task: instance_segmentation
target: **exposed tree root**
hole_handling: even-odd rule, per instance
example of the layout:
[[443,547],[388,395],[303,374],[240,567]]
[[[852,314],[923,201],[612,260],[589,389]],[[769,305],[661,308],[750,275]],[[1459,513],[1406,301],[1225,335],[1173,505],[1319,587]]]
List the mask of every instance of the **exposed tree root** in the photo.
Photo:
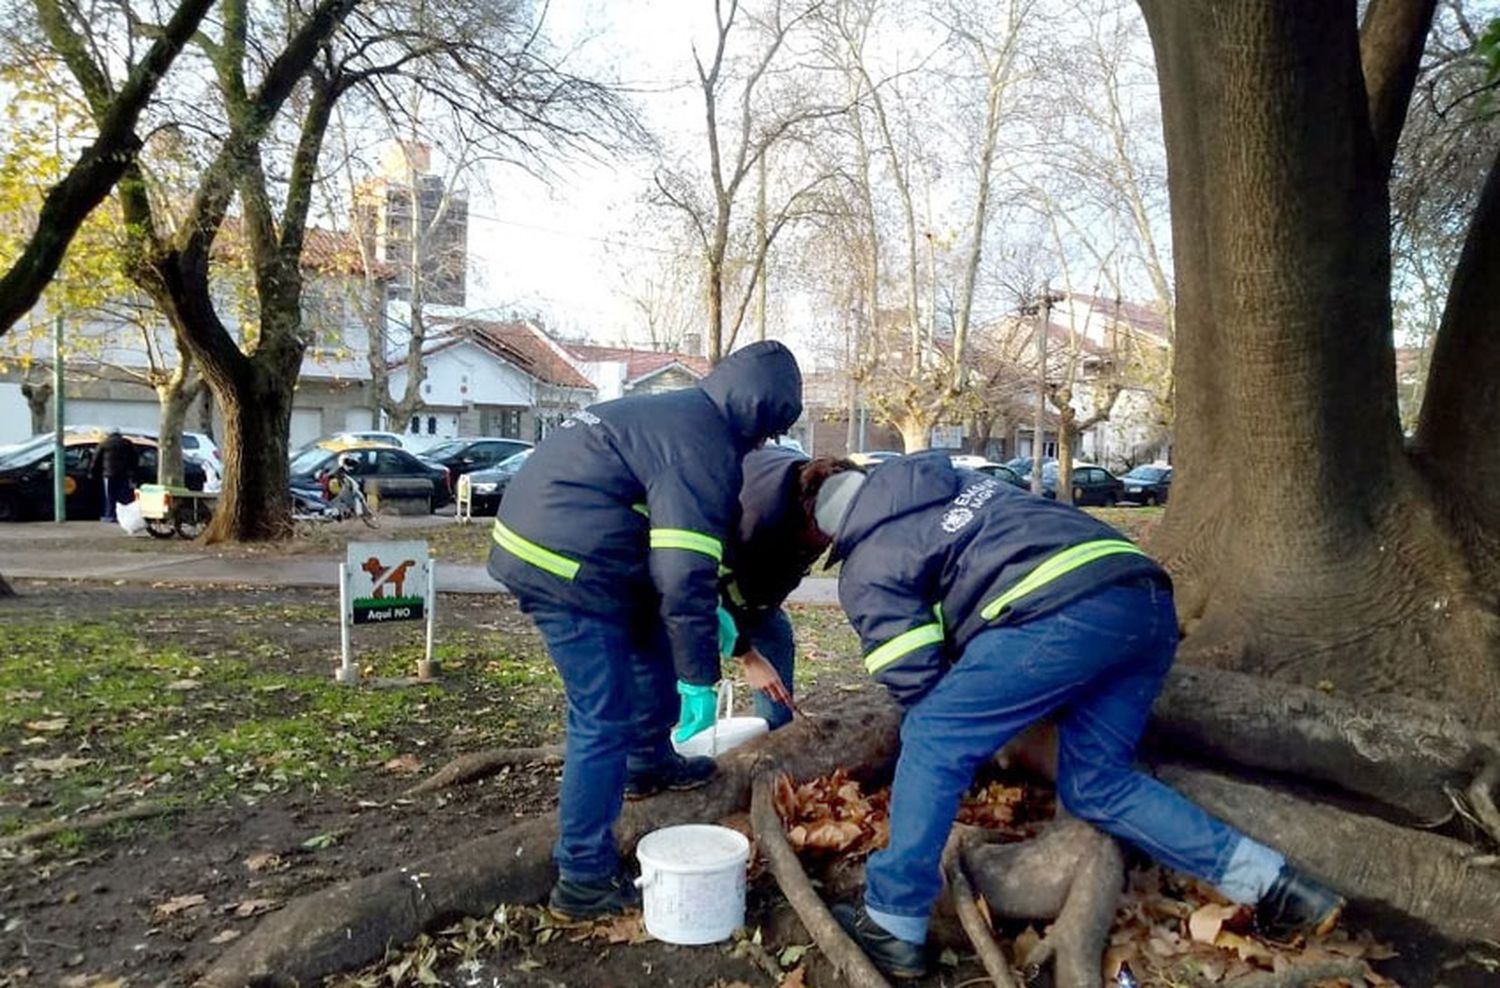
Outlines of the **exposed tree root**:
[[1418,919],[1446,937],[1463,943],[1491,940],[1500,924],[1500,871],[1476,866],[1473,847],[1462,842],[1304,800],[1207,772],[1166,765],[1159,770],[1160,778],[1252,837],[1281,850],[1302,867],[1351,898],[1376,902]]
[[1500,760],[1500,738],[1474,731],[1449,712],[1421,702],[1393,698],[1376,703],[1326,694],[1322,691],[1224,670],[1179,667],[1172,672],[1152,714],[1151,738],[1166,751],[1183,750],[1215,760],[1330,783],[1398,809],[1423,825],[1437,825],[1453,815],[1449,792],[1467,790],[1477,773]]
[[966,874],[963,859],[963,850],[972,843],[971,828],[955,824],[944,852],[944,872],[948,882],[955,910],[966,934],[995,988],[1017,988],[1017,983],[1008,962],[995,939],[988,923],[980,913],[976,903],[976,894]]
[[[555,816],[549,814],[410,862],[396,869],[348,881],[293,900],[227,949],[198,982],[205,988],[309,985],[332,973],[354,969],[379,959],[389,945],[407,942],[420,933],[465,916],[483,916],[504,903],[533,903],[544,897],[554,877],[550,850],[557,836]],[[763,764],[775,764],[801,780],[829,773],[836,767],[862,766],[874,772],[890,766],[897,749],[897,711],[884,697],[871,694],[850,696],[836,713],[820,716],[818,726],[825,739],[816,743],[811,732],[794,724],[725,755],[719,761],[719,774],[708,786],[689,792],[670,792],[626,806],[616,831],[627,850],[644,833],[671,824],[720,819],[749,805],[752,780]]]
[[1500,755],[1483,769],[1466,790],[1467,811],[1480,826],[1486,831],[1492,841],[1500,846],[1500,809],[1497,809],[1494,794],[1496,789],[1500,784]]
[[453,759],[427,778],[406,790],[404,795],[410,797],[441,791],[451,787],[490,777],[508,768],[526,767],[533,764],[562,765],[563,748],[560,744],[539,747],[500,749],[469,753]]
[[65,832],[86,832],[95,830],[120,822],[150,818],[175,812],[175,807],[157,803],[144,803],[82,817],[57,819],[0,839],[0,850],[12,849],[52,837]]
[[889,988],[888,983],[865,954],[842,929],[812,885],[786,838],[783,824],[776,810],[774,796],[775,774],[769,770],[759,775],[754,783],[751,807],[751,821],[760,847],[781,890],[819,948],[853,988]]
[[1054,920],[1038,948],[1022,962],[1030,970],[1052,962],[1057,988],[1096,988],[1100,978],[1101,959],[1124,879],[1124,859],[1114,841],[1085,823],[1061,817],[1035,839],[1021,843],[972,847],[963,852],[965,866],[993,913],[1019,919]]
[[1322,981],[1359,978],[1365,968],[1365,962],[1354,960],[1334,960],[1290,967],[1278,972],[1274,971],[1250,973],[1222,983],[1222,988],[1300,988]]

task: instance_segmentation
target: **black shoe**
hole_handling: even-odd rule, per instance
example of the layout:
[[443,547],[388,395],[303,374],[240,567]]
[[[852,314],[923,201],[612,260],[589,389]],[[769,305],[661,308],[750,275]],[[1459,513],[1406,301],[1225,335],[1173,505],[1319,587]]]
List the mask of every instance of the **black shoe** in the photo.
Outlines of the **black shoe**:
[[566,921],[582,921],[620,913],[639,908],[641,904],[641,895],[627,875],[620,874],[604,880],[592,882],[575,881],[560,877],[552,889],[548,901],[548,910],[553,916]]
[[627,779],[624,795],[627,800],[639,800],[656,794],[667,789],[679,791],[691,790],[705,785],[717,772],[714,759],[707,757],[684,757],[673,752],[669,759],[649,769],[630,773]]
[[831,908],[832,914],[844,930],[866,954],[877,969],[895,979],[914,979],[923,977],[927,972],[927,959],[925,945],[903,940],[891,934],[872,919],[863,906],[857,907],[847,903],[838,903]]
[[1289,941],[1306,936],[1322,936],[1333,930],[1346,903],[1337,893],[1295,870],[1290,864],[1285,864],[1271,887],[1255,906],[1255,921],[1258,931],[1271,940]]

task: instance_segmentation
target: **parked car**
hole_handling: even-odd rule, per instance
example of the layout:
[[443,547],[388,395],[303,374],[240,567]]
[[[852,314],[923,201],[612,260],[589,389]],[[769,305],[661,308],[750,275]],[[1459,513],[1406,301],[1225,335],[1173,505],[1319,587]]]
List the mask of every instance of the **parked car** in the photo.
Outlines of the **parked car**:
[[339,456],[351,459],[351,473],[360,478],[365,493],[386,501],[401,502],[424,508],[427,513],[452,501],[452,483],[446,467],[427,463],[403,449],[367,442],[333,442],[329,441],[306,448],[291,459],[290,470],[292,487],[302,490],[318,488],[327,496],[331,494],[328,482],[334,472]]
[[497,511],[508,485],[522,465],[531,454],[532,450],[528,448],[515,453],[492,468],[468,473],[468,481],[471,486],[471,513],[476,516],[493,516]]
[[[53,471],[54,433],[44,433],[0,456],[0,521],[53,518]],[[65,508],[67,518],[73,520],[97,519],[102,515],[103,499],[102,481],[93,471],[95,451],[108,432],[101,428],[64,430]],[[137,461],[132,480],[137,486],[156,482],[158,462],[156,438],[137,432],[121,430],[136,449]],[[184,461],[184,482],[189,489],[204,490],[205,475],[201,466],[191,461]]]
[[[1017,456],[1005,461],[1005,466],[1009,466],[1031,487],[1031,475],[1032,457],[1026,456]],[[1049,466],[1056,466],[1056,457],[1044,456],[1041,460],[1041,467],[1045,476]]]
[[[1072,503],[1081,506],[1114,506],[1120,499],[1124,484],[1120,479],[1102,467],[1086,464],[1075,464],[1072,471]],[[1043,496],[1055,499],[1059,465],[1054,461],[1043,465],[1042,475],[1043,483]]]
[[350,444],[361,443],[387,446],[405,449],[407,445],[402,435],[393,432],[373,430],[367,431],[350,431],[338,433],[317,441],[312,445],[317,445],[325,443],[337,443]]
[[851,461],[867,470],[871,470],[888,460],[905,455],[899,452],[889,451],[867,451],[854,453],[848,457]]
[[1022,476],[1008,466],[979,457],[953,457],[955,467],[976,471],[1024,490],[1030,490],[1029,478]]
[[488,438],[461,438],[442,441],[423,450],[419,455],[421,459],[444,466],[450,471],[456,482],[458,476],[478,470],[485,470],[496,467],[511,457],[532,447],[531,443],[516,439]]
[[1136,503],[1152,506],[1166,503],[1169,496],[1173,470],[1170,466],[1142,465],[1134,468],[1121,478],[1124,487],[1120,498],[1122,502]]

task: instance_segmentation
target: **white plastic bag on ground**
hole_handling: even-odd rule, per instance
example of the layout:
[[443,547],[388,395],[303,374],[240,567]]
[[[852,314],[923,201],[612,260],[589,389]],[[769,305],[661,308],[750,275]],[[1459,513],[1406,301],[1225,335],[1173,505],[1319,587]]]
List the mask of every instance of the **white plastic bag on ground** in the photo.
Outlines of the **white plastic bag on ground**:
[[147,523],[137,502],[131,501],[116,505],[116,517],[119,524],[126,533],[132,535],[137,535],[146,531]]

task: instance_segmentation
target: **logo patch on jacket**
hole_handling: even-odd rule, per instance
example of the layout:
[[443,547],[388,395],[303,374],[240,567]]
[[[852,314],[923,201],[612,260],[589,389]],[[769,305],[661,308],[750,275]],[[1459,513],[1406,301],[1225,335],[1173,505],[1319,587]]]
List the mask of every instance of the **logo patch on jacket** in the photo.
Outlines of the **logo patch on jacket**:
[[987,478],[964,488],[954,499],[951,506],[943,516],[940,523],[944,532],[951,534],[960,530],[974,518],[976,510],[993,498],[999,489],[1000,482]]
[[969,508],[956,506],[949,509],[944,515],[941,521],[941,526],[944,532],[952,534],[958,531],[972,520],[975,513]]
[[579,422],[591,426],[595,426],[600,424],[602,420],[596,415],[586,410],[578,410],[561,423],[559,427],[565,429],[575,427]]

